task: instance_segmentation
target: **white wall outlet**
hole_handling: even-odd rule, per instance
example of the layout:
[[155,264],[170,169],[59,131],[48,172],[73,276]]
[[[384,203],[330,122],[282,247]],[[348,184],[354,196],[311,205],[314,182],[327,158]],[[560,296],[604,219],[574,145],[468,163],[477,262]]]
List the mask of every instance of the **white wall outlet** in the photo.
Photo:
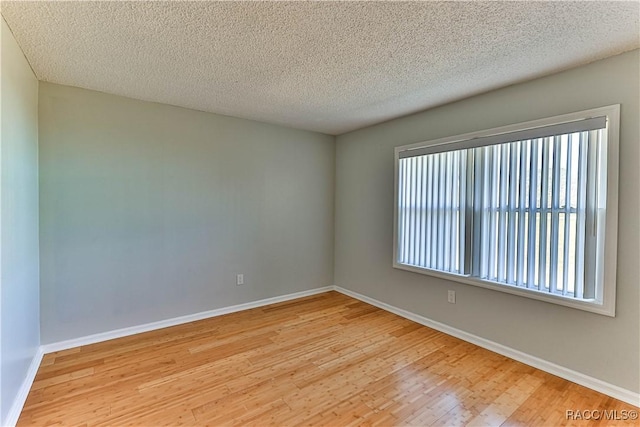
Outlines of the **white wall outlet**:
[[242,274],[237,274],[236,281],[236,285],[243,285],[244,283],[244,275]]
[[451,290],[448,290],[448,295],[447,297],[448,303],[455,304],[456,302],[456,295],[455,291]]

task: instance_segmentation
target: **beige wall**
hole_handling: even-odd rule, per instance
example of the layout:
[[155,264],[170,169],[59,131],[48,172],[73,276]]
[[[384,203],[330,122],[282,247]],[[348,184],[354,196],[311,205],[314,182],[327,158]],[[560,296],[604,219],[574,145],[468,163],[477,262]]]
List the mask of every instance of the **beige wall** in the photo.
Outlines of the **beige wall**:
[[[48,343],[315,288],[333,285],[333,219],[335,142],[332,136],[124,98],[92,91],[40,82],[39,114],[40,132],[40,205],[42,341]],[[245,285],[236,286],[236,273],[244,273]]]
[[38,205],[38,125],[37,121],[38,83],[29,65],[4,20],[1,17],[1,69],[0,104],[1,126],[0,151],[0,338],[0,425],[5,425],[8,413],[26,376],[27,371],[40,343],[39,328]]
[[[544,78],[494,91],[428,111],[342,135],[337,138],[335,284],[454,327],[636,392],[640,391],[640,367],[639,220],[639,125],[640,63],[638,50]],[[393,147],[617,103],[621,103],[621,116],[617,310],[614,318],[400,270],[392,269],[393,185]],[[457,291],[457,304],[447,304],[447,289]]]

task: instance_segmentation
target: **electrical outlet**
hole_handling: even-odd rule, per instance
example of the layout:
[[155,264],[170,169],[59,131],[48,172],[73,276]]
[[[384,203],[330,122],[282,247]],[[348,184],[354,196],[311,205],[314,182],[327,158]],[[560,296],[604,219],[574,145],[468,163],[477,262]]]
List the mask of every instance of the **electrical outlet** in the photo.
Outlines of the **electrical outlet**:
[[455,291],[451,290],[448,290],[448,294],[447,299],[448,299],[448,303],[455,304],[456,302],[456,295]]
[[243,285],[244,283],[244,275],[242,274],[237,274],[236,281],[236,285]]

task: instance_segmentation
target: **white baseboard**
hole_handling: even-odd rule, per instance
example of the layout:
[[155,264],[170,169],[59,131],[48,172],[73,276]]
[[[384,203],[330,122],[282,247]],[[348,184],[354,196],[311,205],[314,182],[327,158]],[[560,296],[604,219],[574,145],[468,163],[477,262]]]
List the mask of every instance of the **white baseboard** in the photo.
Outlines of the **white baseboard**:
[[640,394],[606,382],[520,351],[480,337],[397,307],[388,304],[358,293],[338,286],[334,286],[335,290],[341,293],[431,328],[497,353],[578,384],[636,406],[640,407]]
[[15,426],[18,420],[32,385],[44,354],[55,352],[123,337],[191,322],[277,303],[314,295],[334,290],[334,285],[325,287],[313,289],[279,296],[212,310],[140,325],[91,335],[49,344],[41,345],[34,356],[26,376],[5,421],[5,426]]
[[640,406],[640,394],[614,385],[553,363],[441,323],[338,286],[329,286],[260,300],[145,324],[106,332],[40,346],[33,358],[26,376],[5,421],[5,425],[15,427],[34,380],[44,354],[96,343],[204,319],[318,294],[334,290],[405,318],[484,348],[542,370],[636,406]]
[[24,380],[19,390],[7,415],[7,417],[4,423],[5,426],[14,426],[16,425],[23,408],[32,385],[42,360],[44,354],[40,346],[33,357]]
[[333,286],[313,289],[255,301],[183,316],[145,324],[110,331],[53,343],[47,344],[41,346],[44,354],[73,348],[105,341],[182,324],[214,317],[295,299],[313,295],[334,290]]

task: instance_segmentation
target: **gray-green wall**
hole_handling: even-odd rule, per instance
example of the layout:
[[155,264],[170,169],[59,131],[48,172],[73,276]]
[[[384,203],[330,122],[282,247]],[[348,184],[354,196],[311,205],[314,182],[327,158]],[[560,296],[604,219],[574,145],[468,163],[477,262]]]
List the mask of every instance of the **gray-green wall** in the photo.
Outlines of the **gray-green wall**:
[[0,154],[0,402],[0,425],[6,425],[7,415],[13,404],[40,343],[39,328],[39,274],[38,251],[38,124],[37,120],[38,82],[4,20],[0,17],[1,33],[1,70],[0,103],[1,125]]
[[[0,421],[4,420],[40,341],[45,344],[260,299],[335,284],[636,392],[640,390],[640,295],[638,288],[640,249],[638,210],[640,203],[639,55],[636,51],[537,80],[513,86],[337,137],[318,134],[46,83],[38,83],[2,21],[2,175],[0,215],[2,225],[0,379],[2,386]],[[621,139],[617,316],[612,318],[399,270],[392,269],[393,150],[396,146],[616,103],[622,104]],[[457,305],[446,304],[446,289],[457,290]],[[235,286],[235,274],[245,273],[245,286]],[[40,310],[38,304],[38,252],[40,258]],[[40,217],[40,253],[38,249],[38,211]],[[40,175],[40,211],[38,207],[38,170]]]
[[[45,344],[329,285],[333,283],[335,140],[332,136],[109,95],[92,91],[40,82],[39,102],[41,293],[42,340]],[[235,286],[237,272],[244,274],[245,285]]]
[[[639,221],[640,154],[639,137],[640,60],[638,50],[533,81],[508,87],[424,112],[342,135],[337,138],[336,191],[335,284],[454,327],[636,392],[640,391],[640,307],[639,280],[640,276]],[[392,269],[393,186],[394,147],[407,144],[618,103],[621,107],[619,220],[616,318],[612,318],[565,307],[400,270]],[[447,289],[457,291],[457,304],[447,304]]]

